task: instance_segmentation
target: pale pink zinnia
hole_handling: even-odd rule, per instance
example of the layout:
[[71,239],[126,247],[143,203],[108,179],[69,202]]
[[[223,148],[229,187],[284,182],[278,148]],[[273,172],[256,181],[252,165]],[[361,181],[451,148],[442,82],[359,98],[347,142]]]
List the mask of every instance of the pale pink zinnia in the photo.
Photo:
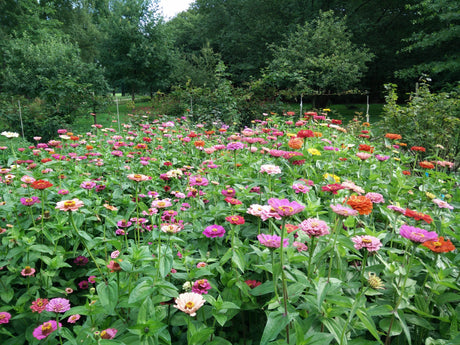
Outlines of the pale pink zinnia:
[[146,181],[151,179],[151,177],[141,174],[130,174],[126,176],[131,180],[138,182]]
[[281,168],[275,165],[268,164],[266,165],[262,165],[260,169],[260,172],[263,173],[267,173],[268,175],[281,174]]
[[364,196],[371,200],[372,203],[384,203],[385,201],[383,197],[380,193],[370,192]]
[[75,198],[71,200],[66,200],[58,202],[57,203],[55,208],[64,211],[76,211],[80,208],[84,206],[84,202],[76,198]]
[[69,310],[70,308],[70,304],[69,300],[62,298],[52,298],[46,306],[46,311],[54,312],[59,313],[63,313]]
[[311,237],[315,237],[322,236],[329,234],[329,227],[326,222],[315,218],[310,218],[300,223],[300,229],[306,233]]
[[339,204],[335,205],[333,205],[331,204],[330,206],[333,211],[334,212],[339,215],[346,216],[354,216],[358,215],[358,211],[352,209]]
[[193,292],[186,292],[188,293],[183,293],[179,295],[179,297],[175,299],[175,303],[174,307],[188,314],[192,317],[196,315],[196,311],[204,305],[205,301],[201,294]]
[[379,250],[382,245],[381,241],[377,238],[373,236],[366,235],[362,236],[356,236],[351,239],[354,243],[354,247],[358,250],[364,248],[368,250],[370,252]]
[[440,208],[446,208],[452,210],[455,208],[448,203],[440,199],[433,199],[432,201]]

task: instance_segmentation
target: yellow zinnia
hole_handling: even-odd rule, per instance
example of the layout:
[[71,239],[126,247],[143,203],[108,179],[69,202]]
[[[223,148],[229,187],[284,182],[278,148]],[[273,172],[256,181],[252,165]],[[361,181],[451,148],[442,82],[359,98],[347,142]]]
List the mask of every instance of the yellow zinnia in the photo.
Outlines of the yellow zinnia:
[[320,156],[321,154],[322,153],[318,150],[314,148],[309,148],[307,151],[312,155],[316,155]]

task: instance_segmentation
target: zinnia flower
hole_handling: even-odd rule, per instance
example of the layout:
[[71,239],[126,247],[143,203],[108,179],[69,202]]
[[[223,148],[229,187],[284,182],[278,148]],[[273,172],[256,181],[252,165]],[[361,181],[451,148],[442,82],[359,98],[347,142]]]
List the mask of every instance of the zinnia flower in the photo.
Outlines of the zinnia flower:
[[24,198],[26,197],[24,197],[20,199],[21,204],[25,205],[26,206],[31,206],[35,204],[36,203],[40,203],[40,199],[38,197],[34,196],[30,197]]
[[261,282],[254,280],[246,280],[245,283],[252,289],[262,284]]
[[339,204],[335,205],[333,205],[331,204],[330,206],[333,211],[334,212],[339,215],[346,216],[354,216],[358,215],[358,213],[357,211]]
[[31,266],[27,266],[21,271],[21,275],[24,276],[32,276],[34,275],[36,271],[35,269],[30,267]]
[[241,216],[237,215],[232,215],[234,216],[229,216],[224,219],[232,224],[237,225],[241,225],[245,223],[245,219]]
[[117,329],[113,328],[108,328],[110,329],[106,329],[102,331],[101,331],[100,335],[101,339],[113,339],[118,331]]
[[29,307],[31,308],[33,312],[37,312],[40,313],[45,310],[46,306],[49,302],[48,299],[37,298],[35,301],[33,301],[31,306]]
[[402,225],[400,228],[400,235],[414,242],[418,243],[422,243],[428,241],[435,241],[438,239],[438,235],[434,232],[430,232],[424,229],[419,228],[407,225]]
[[426,161],[421,161],[423,162],[419,162],[419,166],[422,168],[430,169],[434,169],[434,164],[431,163]]
[[195,281],[192,287],[192,292],[202,295],[203,294],[207,294],[209,289],[211,289],[211,285],[209,283],[207,279],[202,279]]
[[311,237],[316,237],[323,236],[327,234],[329,234],[329,227],[325,221],[320,220],[316,218],[310,218],[306,220],[305,220],[299,224],[301,230],[308,234]]
[[69,300],[62,298],[52,298],[46,306],[46,311],[54,312],[59,313],[63,313],[69,310],[70,308],[70,304]]
[[192,317],[196,315],[196,311],[204,305],[205,301],[201,294],[193,292],[186,292],[188,293],[183,293],[179,295],[179,297],[175,299],[175,303],[174,307],[188,314]]
[[84,202],[76,198],[75,198],[71,200],[66,200],[58,202],[57,203],[55,209],[58,209],[64,211],[76,211],[80,208],[84,206]]
[[113,260],[111,260],[107,266],[107,268],[109,268],[111,272],[115,272],[123,270],[122,269],[118,262],[117,262]]
[[440,236],[437,240],[433,241],[426,241],[421,244],[436,253],[441,253],[448,252],[452,251],[456,249],[455,247],[450,240],[444,240],[444,237]]
[[72,315],[68,318],[67,322],[70,323],[74,324],[75,323],[79,320],[81,316],[78,314],[74,314],[76,315]]
[[290,216],[298,213],[303,211],[305,207],[295,201],[290,202],[288,199],[282,199],[270,198],[268,201],[269,205],[281,216]]
[[386,132],[385,137],[392,140],[401,140],[402,138],[402,136],[398,134],[388,133],[387,134]]
[[440,208],[446,208],[452,210],[455,208],[446,202],[442,200],[438,199],[433,199],[432,201]]
[[357,250],[364,248],[371,252],[379,250],[382,245],[381,241],[377,238],[373,236],[363,235],[365,236],[356,236],[351,239],[355,243],[354,246]]
[[[45,338],[50,334],[55,331],[58,327],[58,325],[55,320],[49,320],[33,330],[33,335],[36,339],[41,340]],[[59,323],[59,327],[63,327],[61,323]]]
[[412,218],[416,220],[422,220],[429,224],[433,221],[432,217],[429,215],[419,212],[412,210],[406,208],[404,214],[404,215]]
[[353,195],[347,200],[347,204],[353,209],[359,212],[360,215],[367,215],[371,213],[373,208],[373,205],[371,200],[364,196],[358,195]]
[[9,323],[10,317],[11,319],[11,314],[7,312],[0,312],[0,324],[4,324]]
[[385,201],[382,195],[379,193],[369,192],[371,193],[368,193],[364,196],[371,200],[372,203],[384,203]]
[[31,187],[34,189],[43,190],[45,189],[53,186],[53,184],[48,181],[43,180],[39,179],[41,180],[37,180],[31,183]]
[[259,172],[264,173],[266,173],[270,175],[279,174],[281,173],[281,168],[275,165],[268,164],[266,165],[262,165]]
[[204,229],[203,233],[206,237],[211,238],[219,237],[223,237],[225,233],[225,229],[222,226],[213,224],[209,226]]
[[126,176],[131,180],[138,182],[146,181],[151,179],[151,177],[141,174],[130,174]]
[[330,192],[335,195],[337,195],[339,190],[345,189],[345,187],[340,184],[329,184],[325,186],[323,186],[321,187],[322,191],[326,192]]
[[[281,245],[281,237],[276,235],[260,234],[257,237],[257,238],[261,244],[269,248],[279,248]],[[289,244],[289,239],[285,238],[283,241],[283,247],[287,247]]]

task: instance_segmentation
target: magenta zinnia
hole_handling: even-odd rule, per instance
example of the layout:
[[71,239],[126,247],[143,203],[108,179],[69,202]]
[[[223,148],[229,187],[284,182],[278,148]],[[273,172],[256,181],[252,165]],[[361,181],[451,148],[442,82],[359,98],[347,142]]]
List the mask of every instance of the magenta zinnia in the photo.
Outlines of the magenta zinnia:
[[305,207],[295,201],[291,202],[290,201],[286,199],[282,199],[270,198],[268,201],[269,205],[281,216],[290,216],[298,213],[303,211]]
[[211,289],[211,285],[209,283],[207,279],[201,279],[196,281],[195,281],[192,287],[192,292],[197,293],[201,295],[203,294],[207,294],[209,289]]
[[430,232],[424,229],[419,228],[411,226],[405,224],[400,227],[400,235],[414,242],[418,243],[422,243],[428,241],[434,241],[438,239],[438,235],[434,232]]
[[[33,331],[33,335],[36,339],[40,340],[45,338],[50,334],[55,331],[58,327],[57,322],[54,320],[49,320],[38,327]],[[63,327],[61,323],[59,323],[59,327]]]
[[69,310],[70,308],[70,304],[69,300],[62,298],[52,298],[46,306],[46,311],[54,312],[59,313],[63,313]]
[[[260,234],[257,237],[257,238],[261,244],[269,248],[279,248],[281,244],[281,237],[276,235]],[[287,247],[289,244],[289,238],[288,240],[287,238],[283,240],[283,247]]]
[[225,229],[222,226],[213,224],[209,226],[204,229],[203,233],[206,237],[211,238],[219,237],[223,237],[225,233]]

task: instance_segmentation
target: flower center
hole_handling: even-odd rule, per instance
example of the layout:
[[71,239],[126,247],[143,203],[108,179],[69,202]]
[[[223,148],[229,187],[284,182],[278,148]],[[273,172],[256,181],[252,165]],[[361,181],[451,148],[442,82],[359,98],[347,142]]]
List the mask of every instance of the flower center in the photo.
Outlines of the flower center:
[[186,309],[192,309],[194,306],[195,305],[194,302],[190,301],[186,303],[185,306]]
[[26,266],[24,270],[24,271],[26,274],[31,273],[31,267],[30,266]]
[[434,241],[436,242],[433,242],[433,245],[436,247],[441,247],[442,245],[442,243],[438,241]]
[[74,207],[76,205],[75,201],[71,200],[66,201],[64,203],[64,207],[68,208],[70,207]]
[[372,240],[368,239],[362,239],[362,242],[365,243],[372,243]]
[[43,335],[47,335],[51,333],[53,331],[52,324],[49,322],[45,322],[42,326],[42,333]]
[[279,208],[284,212],[289,212],[289,213],[294,211],[293,207],[289,206],[280,206]]

